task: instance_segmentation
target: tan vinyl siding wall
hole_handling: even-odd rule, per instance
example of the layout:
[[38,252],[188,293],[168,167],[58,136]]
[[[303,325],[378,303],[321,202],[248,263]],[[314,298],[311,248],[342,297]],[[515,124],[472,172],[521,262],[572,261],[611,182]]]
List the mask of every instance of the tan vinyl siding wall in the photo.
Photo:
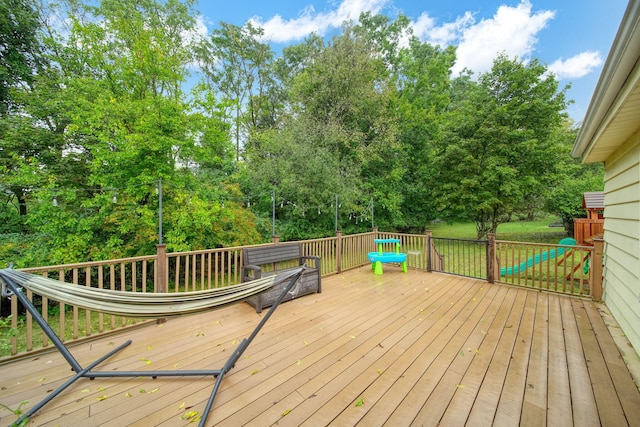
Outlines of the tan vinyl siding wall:
[[605,241],[604,300],[638,354],[640,354],[640,186],[640,134],[636,133],[633,137],[620,147],[605,163]]

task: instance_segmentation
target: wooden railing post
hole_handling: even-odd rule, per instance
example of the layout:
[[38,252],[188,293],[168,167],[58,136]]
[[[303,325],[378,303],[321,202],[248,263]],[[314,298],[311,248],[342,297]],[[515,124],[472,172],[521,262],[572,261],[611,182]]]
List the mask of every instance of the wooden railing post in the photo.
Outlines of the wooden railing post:
[[425,235],[425,241],[426,239],[425,247],[426,257],[427,272],[432,272],[432,252],[430,244],[430,240],[432,235],[432,231],[430,230],[426,230]]
[[[156,246],[157,254],[155,270],[156,270],[156,281],[155,292],[162,293],[167,292],[168,288],[168,260],[166,250],[166,244],[157,244]],[[166,322],[166,318],[159,318],[155,321],[159,324]]]
[[272,238],[272,243],[274,244],[278,244],[280,241],[280,236],[278,235],[273,235]]
[[591,278],[591,293],[593,301],[599,302],[602,298],[603,292],[603,256],[604,240],[601,238],[594,238],[593,241],[594,247],[591,259]]
[[487,281],[490,283],[494,283],[495,279],[495,275],[496,267],[495,269],[496,254],[495,233],[488,233],[487,236],[488,240],[487,255]]
[[156,283],[155,292],[162,293],[167,292],[168,286],[167,287],[168,277],[168,260],[166,250],[166,244],[159,244],[155,246],[157,250],[156,269]]
[[342,234],[341,230],[337,230],[336,233],[336,270],[338,274],[341,273],[341,269],[342,247]]

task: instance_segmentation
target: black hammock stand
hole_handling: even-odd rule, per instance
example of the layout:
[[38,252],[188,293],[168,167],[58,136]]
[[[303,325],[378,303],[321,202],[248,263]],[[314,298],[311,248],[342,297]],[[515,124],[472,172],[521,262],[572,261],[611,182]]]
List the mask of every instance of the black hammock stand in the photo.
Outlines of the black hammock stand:
[[[274,285],[291,277],[277,299],[248,337],[243,339],[227,360],[222,369],[204,370],[170,370],[148,371],[93,371],[95,367],[130,345],[132,341],[128,340],[119,346],[85,367],[81,366],[71,353],[67,347],[52,329],[32,303],[22,292],[22,286],[8,273],[13,270],[0,270],[0,278],[3,283],[3,293],[16,296],[23,305],[30,313],[64,358],[71,367],[75,374],[46,397],[31,408],[11,425],[16,426],[28,419],[40,409],[80,378],[88,378],[92,380],[96,378],[127,377],[151,377],[155,379],[159,377],[212,376],[216,378],[213,388],[199,423],[200,427],[204,426],[223,378],[235,365],[249,345],[257,335],[268,320],[302,275],[306,267],[302,266],[292,276],[288,275]],[[5,286],[11,292],[6,292]]]

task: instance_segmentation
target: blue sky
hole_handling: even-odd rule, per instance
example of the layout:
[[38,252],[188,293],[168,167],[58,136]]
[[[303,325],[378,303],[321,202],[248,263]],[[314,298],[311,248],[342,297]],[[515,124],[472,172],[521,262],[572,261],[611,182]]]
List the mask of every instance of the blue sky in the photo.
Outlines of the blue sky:
[[221,21],[241,25],[250,20],[265,29],[265,41],[272,43],[275,51],[286,45],[301,42],[305,36],[313,32],[327,36],[335,32],[346,19],[357,19],[361,11],[385,14],[392,18],[401,13],[411,18],[414,33],[424,41],[442,45],[454,45],[458,47],[458,62],[454,67],[454,74],[464,67],[480,72],[488,71],[497,52],[505,52],[511,57],[516,56],[523,59],[537,58],[556,74],[562,86],[572,84],[567,96],[575,101],[567,111],[576,122],[581,122],[587,109],[594,89],[627,5],[627,0],[485,0],[481,2],[466,0],[278,0],[272,1],[250,0],[235,0],[227,2],[201,0],[198,9],[202,15],[202,24],[209,32]]

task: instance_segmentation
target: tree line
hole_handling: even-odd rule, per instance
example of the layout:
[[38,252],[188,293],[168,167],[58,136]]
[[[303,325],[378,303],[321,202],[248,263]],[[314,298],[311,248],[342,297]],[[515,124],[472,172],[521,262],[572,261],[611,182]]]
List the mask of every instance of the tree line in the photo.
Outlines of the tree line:
[[349,233],[370,230],[372,214],[379,229],[421,233],[434,220],[476,222],[478,238],[495,231],[500,223],[545,212],[560,214],[568,225],[580,211],[581,192],[602,189],[602,169],[598,166],[584,166],[568,156],[578,128],[568,117],[566,91],[543,63],[498,55],[490,71],[476,75],[468,70],[455,77],[450,71],[457,58],[455,48],[430,45],[412,35],[408,17],[362,14],[357,22],[348,21],[330,40],[314,34],[275,53],[261,30],[249,23],[239,26],[222,22],[206,36],[200,29],[194,0],[124,0],[80,1],[0,0],[0,259],[26,265],[53,264],[150,254],[159,240],[159,209],[162,196],[162,240],[173,251],[251,244],[268,240],[274,229],[285,240],[328,236],[337,228]]

